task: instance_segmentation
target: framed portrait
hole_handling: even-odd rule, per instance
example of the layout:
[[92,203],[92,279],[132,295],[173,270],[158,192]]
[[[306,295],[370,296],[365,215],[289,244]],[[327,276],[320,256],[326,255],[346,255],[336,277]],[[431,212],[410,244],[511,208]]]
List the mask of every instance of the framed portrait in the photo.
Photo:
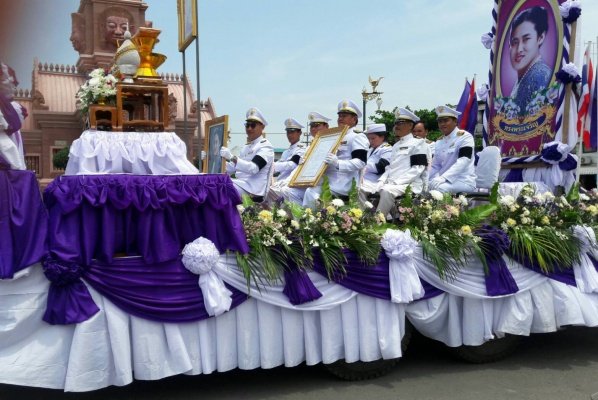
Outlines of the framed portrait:
[[289,187],[311,187],[316,186],[324,174],[328,166],[325,162],[326,156],[330,153],[335,153],[340,145],[342,140],[349,128],[345,126],[321,131],[310,145],[304,157],[304,162],[297,167],[289,183]]
[[487,135],[487,144],[499,146],[503,157],[526,157],[540,154],[544,144],[555,139],[557,128],[557,116],[561,98],[562,85],[555,77],[561,66],[563,55],[564,28],[559,9],[560,0],[502,0],[496,19],[496,37],[492,71],[492,83],[488,105],[489,113]]
[[196,0],[177,0],[178,25],[179,35],[179,51],[182,52],[190,45],[197,36],[197,5]]
[[205,173],[216,174],[225,172],[226,164],[222,157],[220,155],[220,148],[223,146],[227,147],[228,131],[228,116],[226,115],[205,122],[204,137],[204,149],[206,156],[203,160],[202,171]]

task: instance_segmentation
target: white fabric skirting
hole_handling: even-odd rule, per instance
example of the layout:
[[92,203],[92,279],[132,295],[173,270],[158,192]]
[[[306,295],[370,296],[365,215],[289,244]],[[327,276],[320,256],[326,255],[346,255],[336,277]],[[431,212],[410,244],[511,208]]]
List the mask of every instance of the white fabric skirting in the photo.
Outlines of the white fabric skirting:
[[67,391],[89,391],[112,385],[124,386],[134,379],[153,380],[177,374],[205,374],[235,369],[271,368],[282,365],[290,367],[305,362],[309,365],[334,362],[340,359],[370,361],[382,358],[389,359],[401,357],[401,340],[404,333],[404,306],[362,295],[351,296],[341,304],[323,311],[301,311],[278,307],[253,298],[225,314],[199,322],[178,324],[153,322],[132,316],[121,310],[90,288],[90,292],[101,311],[87,321],[73,326],[52,326],[42,321],[49,284],[38,265],[32,269],[30,275],[15,281],[0,282],[0,383],[63,389]]
[[64,174],[69,175],[123,173],[159,175],[182,174],[198,174],[199,172],[187,158],[187,151],[185,143],[173,132],[112,132],[88,130],[82,133],[79,139],[75,140],[70,147],[69,160]]

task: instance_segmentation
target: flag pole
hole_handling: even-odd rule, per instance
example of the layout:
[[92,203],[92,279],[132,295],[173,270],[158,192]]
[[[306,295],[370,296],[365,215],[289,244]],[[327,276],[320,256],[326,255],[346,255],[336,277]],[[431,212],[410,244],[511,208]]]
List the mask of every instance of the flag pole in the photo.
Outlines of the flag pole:
[[[198,0],[195,0],[196,11],[195,16],[195,25],[197,28],[197,35],[195,39],[196,45],[196,80],[197,102],[197,106],[198,136],[198,155],[201,161],[201,151],[203,132],[203,128],[201,107],[200,84],[200,58],[199,35],[199,30],[198,17],[199,13]],[[203,162],[200,161],[200,165],[203,166]]]

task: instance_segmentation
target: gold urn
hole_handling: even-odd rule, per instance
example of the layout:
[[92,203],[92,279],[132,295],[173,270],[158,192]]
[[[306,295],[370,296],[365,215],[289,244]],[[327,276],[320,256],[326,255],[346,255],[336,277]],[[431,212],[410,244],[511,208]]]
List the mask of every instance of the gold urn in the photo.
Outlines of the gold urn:
[[140,27],[132,40],[136,46],[141,59],[136,75],[138,79],[161,80],[160,76],[156,71],[159,66],[163,64],[167,57],[165,55],[153,52],[154,45],[159,42],[158,37],[162,30],[152,28]]

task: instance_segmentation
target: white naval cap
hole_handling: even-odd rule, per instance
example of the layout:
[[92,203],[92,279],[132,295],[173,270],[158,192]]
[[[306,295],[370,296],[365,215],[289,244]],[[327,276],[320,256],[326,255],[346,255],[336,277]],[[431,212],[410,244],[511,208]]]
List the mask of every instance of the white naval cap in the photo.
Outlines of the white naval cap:
[[387,132],[386,129],[386,125],[382,123],[375,123],[377,124],[372,124],[367,127],[366,134],[371,134],[369,133],[376,134],[381,136],[385,136]]
[[362,118],[362,113],[357,104],[350,100],[342,100],[338,105],[338,109],[337,113],[346,112],[355,114],[358,118]]
[[395,121],[402,120],[408,120],[413,122],[414,123],[420,122],[420,118],[415,115],[414,113],[407,109],[398,107],[395,112]]
[[247,111],[246,116],[246,121],[256,121],[261,123],[265,126],[269,125],[268,124],[266,120],[260,110],[254,107],[252,107]]
[[327,123],[331,120],[330,119],[317,112],[310,112],[308,115],[308,119],[310,124],[313,123]]
[[447,106],[439,106],[435,108],[435,112],[436,112],[438,118],[447,117],[457,118],[462,113],[458,111],[451,108]]
[[285,125],[285,130],[300,130],[305,127],[301,125],[298,121],[293,118],[287,118],[284,123]]

